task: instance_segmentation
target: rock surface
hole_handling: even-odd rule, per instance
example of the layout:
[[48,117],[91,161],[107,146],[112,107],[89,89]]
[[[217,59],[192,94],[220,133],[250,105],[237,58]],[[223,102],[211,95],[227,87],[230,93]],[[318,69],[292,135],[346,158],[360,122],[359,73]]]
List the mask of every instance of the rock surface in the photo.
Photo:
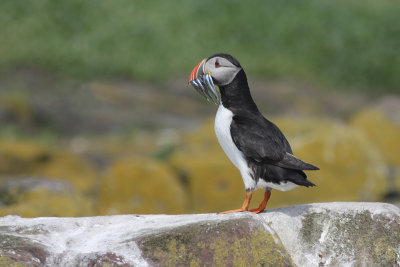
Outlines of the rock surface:
[[400,266],[400,210],[393,205],[381,203],[320,203],[269,210],[261,214],[241,213],[224,215],[212,214],[172,215],[125,215],[79,218],[35,218],[29,219],[12,216],[0,217],[0,266],[219,266],[223,265],[234,266]]

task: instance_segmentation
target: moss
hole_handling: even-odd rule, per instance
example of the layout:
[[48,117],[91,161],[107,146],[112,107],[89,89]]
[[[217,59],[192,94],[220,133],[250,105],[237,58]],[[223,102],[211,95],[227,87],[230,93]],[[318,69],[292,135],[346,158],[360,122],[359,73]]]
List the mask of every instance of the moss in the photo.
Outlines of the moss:
[[[306,214],[302,222],[303,226],[300,233],[305,245],[311,252],[317,243],[322,247],[319,252],[321,256],[330,255],[334,250],[337,255],[332,258],[337,258],[343,255],[352,255],[356,261],[356,265],[362,265],[363,262],[367,262],[372,265],[377,266],[395,266],[398,255],[398,243],[400,239],[400,225],[397,223],[400,218],[390,218],[383,215],[372,215],[368,210],[364,212],[352,215],[351,214],[329,213],[323,212]],[[321,241],[322,235],[324,235],[323,241]]]
[[158,266],[263,266],[289,266],[293,265],[290,258],[282,244],[275,242],[275,237],[270,234],[259,221],[249,218],[237,219],[218,223],[214,222],[208,222],[184,226],[165,232],[144,237],[137,241],[142,251],[142,255],[148,260]]
[[26,267],[26,265],[24,265],[15,260],[14,260],[7,256],[0,253],[0,267]]

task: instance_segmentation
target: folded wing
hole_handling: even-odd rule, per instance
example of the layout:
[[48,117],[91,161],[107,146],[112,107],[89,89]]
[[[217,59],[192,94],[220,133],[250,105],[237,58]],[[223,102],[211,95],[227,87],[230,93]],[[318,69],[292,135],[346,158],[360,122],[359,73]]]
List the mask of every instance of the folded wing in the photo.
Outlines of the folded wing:
[[285,168],[296,170],[318,170],[318,167],[303,161],[294,156],[287,140],[277,126],[263,117],[257,120],[250,120],[246,118],[238,116],[234,116],[231,126],[231,133],[233,141],[240,151],[247,157],[257,162],[261,162]]

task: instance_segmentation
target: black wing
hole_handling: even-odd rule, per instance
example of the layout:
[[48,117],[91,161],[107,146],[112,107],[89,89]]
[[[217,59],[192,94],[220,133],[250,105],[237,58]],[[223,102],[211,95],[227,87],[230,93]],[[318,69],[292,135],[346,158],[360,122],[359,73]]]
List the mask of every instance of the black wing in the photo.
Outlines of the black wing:
[[299,159],[293,156],[290,145],[285,137],[276,125],[266,119],[261,114],[257,117],[253,118],[235,115],[232,122],[230,129],[233,141],[240,151],[247,157],[257,162],[262,162],[285,168],[297,170],[317,170],[318,168]]

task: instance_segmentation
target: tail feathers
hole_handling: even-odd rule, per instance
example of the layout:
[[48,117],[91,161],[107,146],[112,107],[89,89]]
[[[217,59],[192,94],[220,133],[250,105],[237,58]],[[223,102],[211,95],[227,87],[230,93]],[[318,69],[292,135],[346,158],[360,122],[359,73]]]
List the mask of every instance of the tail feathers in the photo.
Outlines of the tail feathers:
[[278,165],[277,166],[291,169],[296,170],[319,170],[319,168],[311,164],[305,162],[299,159],[293,155],[289,153],[286,153],[283,159],[279,162],[274,165]]
[[307,180],[307,178],[306,174],[302,171],[296,171],[295,175],[293,172],[288,178],[291,179],[289,180],[298,185],[309,187],[317,186],[311,182],[312,181]]
[[317,186],[310,181],[306,179],[300,182],[302,183],[299,184],[297,184],[303,186],[308,187],[312,187]]
[[258,179],[262,179],[267,182],[271,182],[277,184],[284,182],[291,182],[295,184],[307,187],[316,186],[308,180],[306,174],[302,170],[298,170],[289,168],[283,168],[275,165],[262,163],[254,161],[248,161],[249,166],[252,171],[251,174],[254,180],[258,181]]
[[301,170],[295,170],[286,168],[282,168],[277,166],[271,165],[265,165],[264,168],[266,168],[266,176],[261,178],[263,178],[267,181],[269,181],[277,183],[288,181],[292,182],[298,185],[307,187],[316,186],[311,181],[307,180],[307,177],[305,173]]

